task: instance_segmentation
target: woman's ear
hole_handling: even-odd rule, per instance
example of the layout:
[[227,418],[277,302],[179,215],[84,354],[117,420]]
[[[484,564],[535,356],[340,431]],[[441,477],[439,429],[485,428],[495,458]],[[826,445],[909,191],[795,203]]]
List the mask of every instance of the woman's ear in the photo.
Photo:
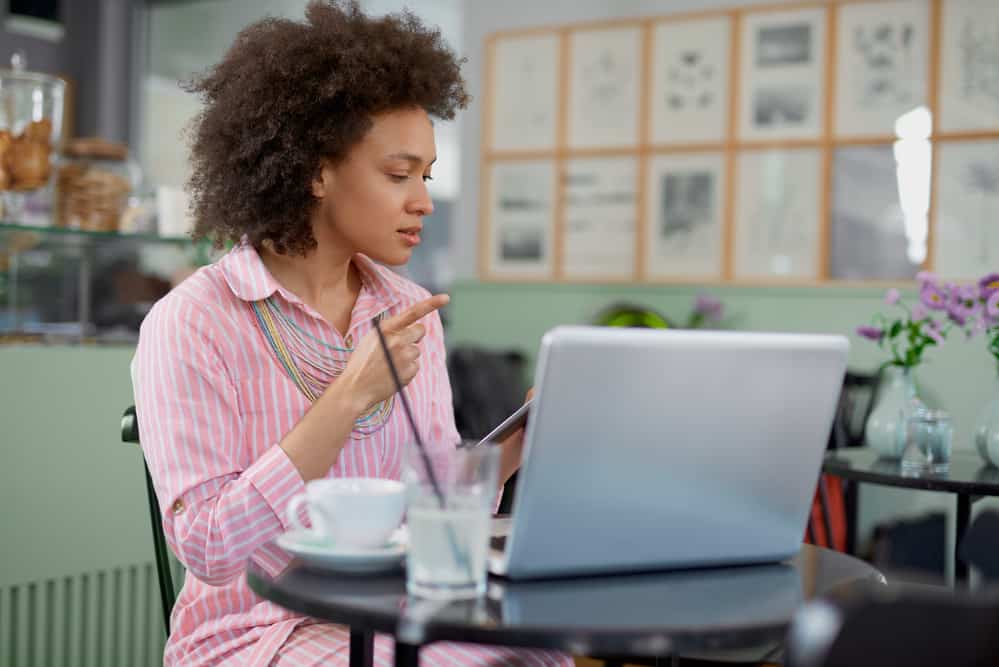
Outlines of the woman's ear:
[[333,170],[331,166],[327,161],[322,160],[317,169],[311,185],[312,194],[317,199],[323,199],[328,188],[332,184],[333,176]]

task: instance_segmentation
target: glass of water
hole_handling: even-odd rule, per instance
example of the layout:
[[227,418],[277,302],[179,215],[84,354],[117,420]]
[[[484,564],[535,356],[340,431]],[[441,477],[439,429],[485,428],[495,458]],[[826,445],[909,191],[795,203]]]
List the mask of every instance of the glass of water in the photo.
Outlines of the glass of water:
[[901,463],[902,473],[944,473],[949,471],[951,457],[953,429],[950,415],[945,411],[922,408],[912,412],[906,422],[905,443]]
[[445,455],[432,456],[433,480],[417,444],[410,444],[404,456],[403,480],[407,487],[407,518],[409,541],[407,557],[407,591],[414,596],[436,599],[463,599],[479,597],[486,591],[487,556],[490,534],[490,522],[498,490],[499,448],[495,446],[430,448]]

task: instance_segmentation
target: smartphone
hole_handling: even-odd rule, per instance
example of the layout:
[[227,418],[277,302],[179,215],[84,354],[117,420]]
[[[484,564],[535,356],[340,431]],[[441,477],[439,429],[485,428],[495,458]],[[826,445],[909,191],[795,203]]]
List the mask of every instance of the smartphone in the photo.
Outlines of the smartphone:
[[489,442],[497,444],[508,437],[517,430],[525,425],[527,421],[529,411],[534,399],[533,398],[524,404],[508,417],[488,434],[480,440],[476,446],[480,446]]

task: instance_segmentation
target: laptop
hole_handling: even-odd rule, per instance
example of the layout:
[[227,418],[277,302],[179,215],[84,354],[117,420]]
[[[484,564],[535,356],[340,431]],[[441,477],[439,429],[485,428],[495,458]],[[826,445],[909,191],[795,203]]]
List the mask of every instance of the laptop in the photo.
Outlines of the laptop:
[[507,535],[493,540],[488,565],[493,574],[516,579],[784,561],[799,551],[845,371],[849,345],[846,337],[831,335],[664,330],[562,326],[545,333],[540,346],[534,382],[536,394],[525,436],[525,452]]

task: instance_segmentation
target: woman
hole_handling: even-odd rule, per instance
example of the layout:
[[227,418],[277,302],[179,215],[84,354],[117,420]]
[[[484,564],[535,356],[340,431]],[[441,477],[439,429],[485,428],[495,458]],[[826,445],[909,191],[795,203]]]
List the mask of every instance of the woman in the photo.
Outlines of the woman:
[[[430,114],[449,119],[468,102],[455,55],[411,14],[368,19],[352,1],[310,4],[304,23],[269,18],[244,29],[222,61],[191,87],[206,103],[192,134],[193,175],[190,182],[198,236],[237,244],[220,261],[195,273],[155,305],[143,324],[135,362],[136,400],[144,451],[154,479],[168,542],[188,572],[174,611],[164,660],[167,665],[282,665],[347,664],[347,629],[302,617],[254,596],[242,576],[247,558],[276,573],[287,563],[284,554],[264,545],[287,529],[287,503],[309,480],[339,475],[399,478],[402,447],[414,439],[405,417],[394,401],[395,388],[371,321],[379,317],[426,442],[442,449],[457,441],[440,319],[436,310],[446,303],[378,264],[404,265],[420,241],[422,219],[434,210],[426,187],[436,155]],[[442,643],[421,652],[427,664],[572,664],[563,654]],[[522,432],[503,443],[501,477],[507,479],[519,466]],[[380,636],[374,644],[377,663],[392,664],[392,640]]]

